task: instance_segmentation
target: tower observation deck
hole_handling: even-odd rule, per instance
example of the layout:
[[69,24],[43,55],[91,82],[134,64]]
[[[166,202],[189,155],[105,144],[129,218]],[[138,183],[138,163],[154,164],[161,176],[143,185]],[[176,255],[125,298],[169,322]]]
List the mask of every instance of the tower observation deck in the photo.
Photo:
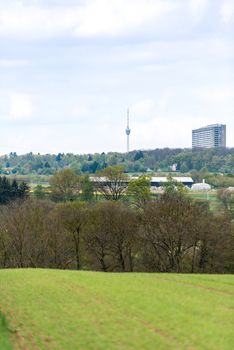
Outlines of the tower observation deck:
[[125,131],[127,136],[127,153],[129,153],[129,137],[131,130],[129,127],[129,108],[127,111],[127,126]]

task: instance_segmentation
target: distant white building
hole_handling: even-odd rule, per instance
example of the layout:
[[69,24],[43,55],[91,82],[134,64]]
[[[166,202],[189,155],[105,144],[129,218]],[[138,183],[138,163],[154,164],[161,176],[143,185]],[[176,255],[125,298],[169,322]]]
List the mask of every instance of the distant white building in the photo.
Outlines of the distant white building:
[[177,171],[177,165],[175,162],[171,167],[171,169],[173,172]]
[[196,191],[207,191],[211,189],[211,185],[207,184],[205,181],[204,179],[202,183],[196,183],[191,186],[191,190]]

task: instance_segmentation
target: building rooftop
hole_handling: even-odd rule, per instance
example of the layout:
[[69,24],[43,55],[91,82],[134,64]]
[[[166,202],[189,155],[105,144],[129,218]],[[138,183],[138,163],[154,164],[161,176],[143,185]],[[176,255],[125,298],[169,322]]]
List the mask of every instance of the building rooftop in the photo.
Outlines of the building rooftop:
[[202,127],[201,127],[197,129],[193,129],[195,130],[199,130],[207,128],[211,128],[218,127],[226,126],[227,125],[223,124],[215,123],[217,124],[212,124]]
[[[169,182],[168,177],[149,177],[151,183],[165,183]],[[193,179],[190,177],[178,177],[174,176],[173,178],[172,176],[172,180],[183,183],[193,183]],[[96,182],[103,182],[110,181],[105,177],[91,176],[90,179],[91,181]],[[138,177],[134,176],[135,177],[127,176],[129,177],[125,179],[127,180],[122,180],[128,182],[130,182],[129,181],[138,179]]]

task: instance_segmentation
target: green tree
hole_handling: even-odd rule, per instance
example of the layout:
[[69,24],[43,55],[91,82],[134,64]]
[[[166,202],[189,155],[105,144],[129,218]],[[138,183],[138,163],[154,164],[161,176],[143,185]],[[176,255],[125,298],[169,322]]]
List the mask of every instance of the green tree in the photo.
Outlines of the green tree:
[[68,200],[72,200],[78,196],[80,189],[79,178],[75,173],[74,171],[68,168],[66,168],[62,170],[55,173],[51,178],[49,182],[51,191],[52,197],[53,198],[57,200],[62,200],[66,201]]
[[167,178],[167,183],[165,183],[164,188],[164,192],[169,194],[173,194],[179,193],[183,195],[187,194],[187,190],[185,186],[182,183],[175,180],[169,175]]
[[140,208],[144,207],[147,201],[150,200],[151,196],[150,187],[150,178],[144,175],[143,175],[139,177],[139,178],[131,180],[128,185],[127,194],[132,200],[135,206],[140,207]]
[[94,191],[93,184],[90,180],[89,175],[86,174],[80,178],[80,187],[81,191],[80,198],[82,201],[91,201],[94,197]]
[[33,193],[36,198],[40,199],[44,199],[46,195],[46,193],[43,186],[40,184],[38,184],[34,189]]

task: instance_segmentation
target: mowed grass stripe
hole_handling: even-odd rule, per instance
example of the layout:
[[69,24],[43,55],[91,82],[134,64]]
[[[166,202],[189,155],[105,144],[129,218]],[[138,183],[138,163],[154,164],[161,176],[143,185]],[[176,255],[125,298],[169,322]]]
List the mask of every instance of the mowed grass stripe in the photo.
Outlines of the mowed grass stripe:
[[[232,310],[233,302],[233,298],[229,295],[218,295],[209,290],[194,289],[189,285],[183,286],[166,281],[162,284],[161,277],[165,278],[165,274],[136,274],[130,276],[137,279],[139,283],[139,289],[133,290],[131,284],[126,293],[128,299],[117,298],[118,291],[114,293],[113,298],[116,298],[115,303],[124,303],[123,308],[135,308],[137,313],[142,315],[141,317],[160,324],[161,329],[165,329],[170,330],[170,334],[182,340],[184,347],[188,346],[193,342],[202,349],[205,348],[209,349],[214,348],[219,349],[223,346],[232,349],[234,340],[232,331],[233,319],[233,314],[231,313],[224,315],[224,310]],[[106,288],[103,292],[108,296],[114,289],[114,284],[117,280],[117,287],[122,284],[118,280],[118,276],[122,280],[127,279],[124,285],[125,291],[129,281],[128,275],[123,275],[119,274],[113,281],[111,289]],[[220,289],[223,280],[233,280],[233,276],[217,276],[216,284]],[[186,278],[192,281],[194,275],[190,276],[186,275]],[[223,336],[226,340],[226,345],[223,344]],[[180,278],[183,275],[176,275]],[[167,276],[177,276],[171,274]],[[212,348],[212,344],[217,344],[213,347]]]
[[[234,342],[232,329],[234,304],[232,294],[233,276],[187,275],[157,274],[107,274],[103,273],[47,270],[28,270],[0,270],[0,292],[1,308],[17,331],[18,336],[28,349],[63,349],[169,349],[232,349]],[[219,293],[210,288],[218,289]],[[15,336],[15,345],[18,341]]]
[[193,288],[196,288],[204,290],[209,291],[223,295],[229,295],[234,297],[234,285],[231,283],[227,283],[227,285],[224,285],[222,289],[217,288],[217,280],[210,281],[206,281],[202,283],[198,283],[203,281],[198,281],[200,280],[191,281],[191,279],[181,278],[177,278],[172,275],[168,276],[167,274],[166,276],[160,275],[162,276],[157,276],[157,281],[160,280],[161,282],[166,281],[168,281],[175,285],[176,284],[190,286]]

